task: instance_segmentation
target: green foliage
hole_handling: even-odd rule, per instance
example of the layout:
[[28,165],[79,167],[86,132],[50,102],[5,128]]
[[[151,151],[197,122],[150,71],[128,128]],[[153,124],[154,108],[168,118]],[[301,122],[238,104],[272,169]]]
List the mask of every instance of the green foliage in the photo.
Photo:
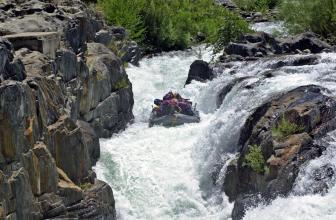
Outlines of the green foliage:
[[234,0],[234,1],[239,8],[243,10],[249,11],[253,11],[266,12],[266,11],[275,7],[280,3],[280,0]]
[[125,27],[128,31],[132,39],[139,41],[143,40],[143,36],[145,29],[144,24],[140,16],[140,12],[145,6],[146,0],[98,0],[98,7],[102,10],[105,15],[106,19],[112,24]]
[[80,186],[81,189],[84,190],[90,189],[92,186],[92,184],[90,183],[81,183]]
[[258,173],[264,173],[267,169],[265,160],[262,154],[262,152],[261,147],[257,145],[252,145],[254,146],[250,146],[248,154],[245,155],[243,166],[247,165],[248,166],[253,170]]
[[226,45],[231,41],[238,40],[236,39],[244,33],[252,32],[249,28],[247,23],[243,20],[239,18],[232,14],[227,14],[229,15],[225,18],[225,22],[223,22],[223,26],[219,29],[217,40],[214,45],[214,52],[217,53],[221,51],[224,47]]
[[277,126],[273,126],[272,131],[272,136],[280,139],[285,138],[293,134],[299,133],[304,131],[304,127],[300,126],[285,119],[285,117],[282,117]]
[[[158,48],[163,50],[184,49],[190,46],[194,43],[195,36],[200,32],[206,36],[205,42],[212,43],[216,42],[219,36],[218,31],[221,27],[233,29],[241,26],[244,21],[235,14],[222,7],[215,4],[213,0],[122,0],[100,0],[98,3],[99,7],[104,13],[110,23],[122,26],[126,28],[130,34],[130,37],[149,49],[156,49]],[[231,24],[239,20],[239,25],[233,25]],[[248,29],[246,21],[244,27]],[[241,31],[230,31],[233,33]],[[230,37],[233,35],[226,35]]]
[[125,79],[127,78],[123,78],[118,81],[116,83],[114,87],[115,90],[119,90],[121,89],[128,88],[129,85],[127,80]]
[[293,1],[285,0],[281,3],[280,12],[281,17],[285,22],[292,33],[298,33],[306,31],[312,31],[316,33],[320,34],[325,37],[336,36],[336,0],[325,0],[321,1],[315,0],[297,0]]

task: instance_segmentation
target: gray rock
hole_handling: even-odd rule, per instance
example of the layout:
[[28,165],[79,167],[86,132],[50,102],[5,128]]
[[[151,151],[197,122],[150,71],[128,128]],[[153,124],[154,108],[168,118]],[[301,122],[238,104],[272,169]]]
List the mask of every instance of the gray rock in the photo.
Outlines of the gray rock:
[[317,37],[314,33],[308,32],[307,32],[294,37],[289,38],[282,42],[282,48],[283,46],[285,52],[289,53],[294,51],[298,49],[298,50],[303,51],[308,49],[309,50],[313,53],[319,53],[323,51],[324,49],[331,48],[331,47],[328,43],[324,42],[317,38]]
[[214,78],[214,76],[213,72],[208,63],[202,60],[196,60],[191,64],[187,79],[185,85],[190,84],[192,80],[195,80],[203,82],[207,80],[210,80]]
[[121,59],[123,62],[127,62],[132,64],[135,65],[139,65],[139,62],[142,57],[142,53],[139,47],[136,42],[132,41],[128,42],[126,42],[122,47],[120,51],[121,51],[122,54]]
[[57,51],[56,56],[57,74],[60,76],[61,76],[65,83],[66,83],[75,78],[75,76],[76,78],[78,73],[77,70],[77,58],[76,54],[69,50],[59,50],[61,51]]
[[48,127],[48,131],[50,138],[48,142],[48,147],[50,151],[55,159],[56,165],[66,172],[69,177],[74,183],[79,184],[88,176],[91,163],[87,146],[85,144],[81,131],[71,119],[65,116],[61,116],[56,123]]
[[29,178],[27,171],[23,168],[19,170],[14,172],[12,176],[10,177],[9,182],[13,191],[13,195],[16,201],[16,215],[18,219],[28,219],[37,220],[42,218],[42,216],[40,212],[41,211],[33,195],[30,187]]
[[100,156],[100,145],[98,137],[95,131],[90,125],[90,124],[84,121],[78,120],[76,124],[80,129],[83,135],[84,140],[88,148],[89,156],[90,154],[91,164],[94,165],[95,165],[98,160],[98,159]]
[[7,39],[12,43],[15,50],[17,50],[23,48],[27,48],[33,51],[38,51],[50,57],[51,58],[55,58],[55,53],[56,51],[59,47],[60,42],[60,38],[59,33],[55,32],[24,32],[26,33],[21,33],[17,34],[2,36]]
[[95,34],[95,42],[103,44],[106,46],[109,46],[111,43],[113,39],[113,37],[112,33],[107,30],[101,30]]

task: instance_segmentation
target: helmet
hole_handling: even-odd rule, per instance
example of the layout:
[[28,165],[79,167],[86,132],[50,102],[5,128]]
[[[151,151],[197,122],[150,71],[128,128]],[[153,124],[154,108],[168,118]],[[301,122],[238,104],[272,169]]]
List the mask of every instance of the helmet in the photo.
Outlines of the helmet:
[[155,105],[160,106],[162,102],[163,101],[159,99],[155,99],[154,102]]

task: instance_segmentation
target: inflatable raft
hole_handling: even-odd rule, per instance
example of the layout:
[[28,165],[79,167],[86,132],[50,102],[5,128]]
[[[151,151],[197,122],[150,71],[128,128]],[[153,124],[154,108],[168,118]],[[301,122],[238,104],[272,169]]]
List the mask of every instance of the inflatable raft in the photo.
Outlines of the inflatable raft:
[[149,120],[149,126],[151,127],[154,125],[161,125],[166,127],[170,127],[177,126],[187,123],[199,123],[200,121],[200,119],[198,111],[195,111],[193,116],[177,113],[170,115],[166,115],[159,117],[152,113]]

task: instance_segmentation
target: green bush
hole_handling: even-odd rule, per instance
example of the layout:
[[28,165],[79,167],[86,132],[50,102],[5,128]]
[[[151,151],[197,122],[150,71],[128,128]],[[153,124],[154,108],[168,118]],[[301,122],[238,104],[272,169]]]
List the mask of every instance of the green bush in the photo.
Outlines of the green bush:
[[124,27],[128,30],[130,37],[135,40],[139,41],[143,40],[145,28],[142,20],[139,13],[145,7],[146,0],[98,0],[98,6],[100,10],[102,10],[108,22],[112,23],[112,24]]
[[91,188],[92,186],[92,184],[90,183],[81,183],[79,187],[83,190],[87,190]]
[[252,145],[254,146],[250,146],[249,151],[245,156],[243,166],[247,165],[248,166],[253,170],[258,173],[264,173],[266,170],[267,169],[265,160],[262,154],[262,152],[261,147],[257,145]]
[[281,17],[285,22],[292,33],[298,33],[306,31],[312,31],[316,33],[320,34],[325,37],[336,36],[336,0],[325,0],[321,1],[315,0],[294,0],[296,1],[283,0],[280,9],[280,13]]
[[233,15],[231,14],[226,17],[225,22],[223,22],[223,26],[219,29],[218,34],[217,40],[214,45],[214,52],[217,53],[221,51],[224,47],[226,45],[231,41],[238,40],[236,39],[244,33],[252,32],[249,28],[247,23],[243,20],[239,18],[237,18]]
[[253,11],[266,12],[266,11],[275,7],[280,3],[280,0],[234,0],[234,1],[239,8],[243,10],[249,11]]
[[[249,28],[247,23],[241,19],[235,14],[222,7],[215,4],[213,0],[122,0],[98,0],[98,7],[103,11],[108,21],[113,24],[122,26],[126,28],[130,34],[130,37],[149,49],[160,49],[165,50],[184,49],[190,46],[194,43],[195,36],[200,32],[206,36],[205,42],[210,43],[215,43],[220,36],[224,36],[223,34],[218,35],[218,30],[222,27],[233,29],[238,26],[244,26],[244,30]],[[225,36],[225,41],[232,39],[233,34]],[[241,31],[229,31],[233,33],[241,33]],[[239,25],[233,25],[231,24],[239,21]]]
[[272,133],[273,137],[278,138],[280,139],[285,138],[293,134],[299,133],[304,131],[304,127],[300,126],[285,119],[284,115],[279,122],[277,126],[273,126],[272,131]]
[[114,89],[117,90],[124,89],[129,87],[128,80],[127,82],[126,78],[123,78],[116,82],[115,86],[114,84]]

